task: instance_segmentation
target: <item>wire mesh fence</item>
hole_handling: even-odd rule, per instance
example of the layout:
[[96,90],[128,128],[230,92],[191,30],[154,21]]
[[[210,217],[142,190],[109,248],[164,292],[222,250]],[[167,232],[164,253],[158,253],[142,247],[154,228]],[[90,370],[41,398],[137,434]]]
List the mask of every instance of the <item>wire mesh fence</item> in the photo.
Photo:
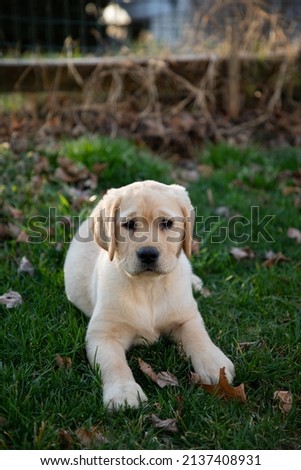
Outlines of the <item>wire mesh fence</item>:
[[89,1],[85,0],[46,0],[42,2],[35,0],[0,0],[0,53],[3,57],[16,56],[27,54],[63,54],[75,57],[89,53],[97,56],[131,52],[138,53],[142,52],[161,53],[164,46],[173,52],[188,52],[221,51],[229,36],[229,24],[233,21],[238,32],[244,35],[244,41],[240,41],[240,48],[247,47],[252,50],[257,48],[261,39],[272,48],[294,42],[300,31],[301,17],[301,0],[217,0],[213,1],[203,0],[117,0],[113,2],[102,0]]

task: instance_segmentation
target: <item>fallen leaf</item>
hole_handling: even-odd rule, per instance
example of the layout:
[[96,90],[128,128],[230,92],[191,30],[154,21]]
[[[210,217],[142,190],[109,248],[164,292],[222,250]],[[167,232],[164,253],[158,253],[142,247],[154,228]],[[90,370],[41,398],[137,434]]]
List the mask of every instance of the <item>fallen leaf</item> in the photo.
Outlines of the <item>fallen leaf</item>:
[[55,172],[55,176],[59,179],[66,183],[76,183],[83,180],[87,179],[90,175],[88,169],[84,165],[77,163],[66,157],[62,156],[58,158],[58,162],[59,166],[57,168]]
[[23,256],[20,262],[18,269],[18,274],[25,272],[29,274],[31,276],[33,276],[34,272],[34,269],[32,265],[25,255]]
[[80,442],[84,447],[88,447],[95,446],[102,444],[105,444],[109,442],[107,438],[101,433],[97,430],[97,427],[92,427],[91,430],[87,430],[83,428],[81,428],[77,429],[75,433]]
[[230,249],[230,254],[238,261],[242,260],[243,259],[254,259],[256,256],[254,252],[248,247],[240,248],[239,248],[234,247]]
[[248,342],[246,341],[244,342],[239,342],[238,344],[238,348],[242,351],[243,351],[254,345],[258,344],[257,341]]
[[8,234],[10,238],[14,239],[18,242],[26,242],[28,241],[28,237],[26,233],[19,227],[18,226],[11,223],[8,223],[7,228],[7,234]]
[[179,385],[178,380],[174,375],[167,371],[156,373],[154,371],[151,366],[139,358],[138,360],[139,366],[142,372],[146,375],[152,380],[161,388],[163,388],[167,386],[177,386]]
[[264,260],[263,266],[267,267],[271,267],[279,263],[280,262],[287,262],[291,260],[285,256],[282,252],[275,253],[271,250],[264,254],[265,262]]
[[36,174],[47,173],[49,172],[49,169],[50,167],[48,158],[43,156],[37,155],[37,161],[34,166],[34,170]]
[[14,291],[8,291],[10,292],[4,294],[1,296],[0,297],[0,304],[2,304],[6,306],[8,308],[13,308],[18,306],[22,304],[23,301],[21,296],[18,292]]
[[293,400],[291,392],[287,391],[275,391],[273,397],[274,400],[279,402],[278,403],[279,409],[284,413],[288,413],[291,409]]
[[65,357],[58,354],[56,354],[55,358],[57,366],[60,368],[64,368],[68,369],[72,367],[72,359],[69,357]]
[[69,450],[73,449],[74,445],[74,440],[72,434],[68,431],[61,429],[58,432],[59,444],[61,449],[68,450]]
[[176,420],[171,418],[163,420],[162,420],[158,417],[156,415],[152,414],[150,417],[151,422],[153,423],[156,428],[162,429],[166,431],[173,432],[178,432],[177,423],[176,425]]
[[299,187],[291,186],[287,186],[282,189],[282,193],[285,197],[286,196],[293,194],[299,194],[301,193],[301,189]]
[[220,369],[219,379],[219,383],[213,385],[209,384],[204,384],[201,379],[199,375],[191,372],[190,382],[202,388],[211,394],[216,395],[228,400],[235,399],[239,400],[241,402],[245,403],[247,400],[244,389],[244,384],[240,384],[239,386],[234,387],[230,385],[226,376],[224,367]]
[[94,164],[92,168],[94,174],[101,175],[106,168],[107,170],[108,164],[109,163],[100,163],[98,162]]
[[295,239],[300,245],[301,241],[301,231],[299,229],[293,228],[289,228],[287,232],[288,237],[292,239]]
[[211,177],[214,172],[214,167],[210,165],[202,164],[198,166],[198,169],[202,177],[206,178]]
[[73,183],[77,181],[77,178],[75,181],[74,176],[69,175],[63,168],[59,167],[55,170],[55,177],[62,181],[66,183]]
[[21,210],[10,205],[7,205],[3,208],[15,219],[21,219],[25,216],[23,216],[23,212]]

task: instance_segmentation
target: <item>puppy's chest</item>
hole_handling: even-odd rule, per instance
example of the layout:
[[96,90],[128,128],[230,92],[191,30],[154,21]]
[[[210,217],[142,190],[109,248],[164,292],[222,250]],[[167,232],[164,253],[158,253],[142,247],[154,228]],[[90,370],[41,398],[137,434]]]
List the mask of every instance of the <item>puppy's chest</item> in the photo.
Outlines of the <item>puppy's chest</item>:
[[170,301],[169,296],[161,292],[153,291],[140,292],[134,303],[131,302],[131,306],[132,310],[129,314],[129,318],[132,328],[135,330],[136,342],[146,341],[151,342],[157,341],[160,335],[170,333],[173,328],[178,321],[178,309],[175,303]]

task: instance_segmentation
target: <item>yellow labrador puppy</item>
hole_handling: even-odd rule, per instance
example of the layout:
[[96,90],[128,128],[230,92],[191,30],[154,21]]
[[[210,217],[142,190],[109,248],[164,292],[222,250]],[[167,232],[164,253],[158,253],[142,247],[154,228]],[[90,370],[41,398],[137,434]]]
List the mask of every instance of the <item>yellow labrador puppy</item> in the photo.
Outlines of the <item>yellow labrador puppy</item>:
[[136,407],[147,398],[141,387],[136,383],[126,360],[126,350],[133,344],[156,341],[161,334],[168,334],[175,340],[181,343],[194,368],[205,384],[218,382],[220,368],[224,366],[230,382],[234,376],[234,365],[211,340],[207,332],[192,293],[192,286],[201,287],[201,281],[192,272],[188,259],[191,249],[191,236],[193,221],[193,209],[186,190],[178,185],[166,185],[152,181],[144,181],[108,191],[93,211],[89,220],[81,225],[70,246],[64,266],[66,292],[70,301],[90,318],[86,338],[87,355],[91,366],[99,365],[102,377],[104,403],[111,408],[127,405]]

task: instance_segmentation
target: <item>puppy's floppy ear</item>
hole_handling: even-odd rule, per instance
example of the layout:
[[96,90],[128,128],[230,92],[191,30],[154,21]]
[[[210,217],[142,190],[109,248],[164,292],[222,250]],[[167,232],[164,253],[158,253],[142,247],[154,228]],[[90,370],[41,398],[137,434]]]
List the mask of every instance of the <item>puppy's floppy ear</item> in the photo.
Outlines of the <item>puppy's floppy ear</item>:
[[183,215],[184,219],[184,232],[185,230],[183,241],[183,249],[187,257],[191,256],[192,237],[195,218],[195,214],[190,199],[186,190],[184,187],[175,184],[171,186],[177,199]]
[[89,219],[90,229],[93,233],[95,242],[102,248],[108,251],[110,261],[113,260],[116,248],[115,228],[116,224],[116,212],[120,205],[120,198],[114,194],[114,190],[110,190],[103,198],[94,209]]

